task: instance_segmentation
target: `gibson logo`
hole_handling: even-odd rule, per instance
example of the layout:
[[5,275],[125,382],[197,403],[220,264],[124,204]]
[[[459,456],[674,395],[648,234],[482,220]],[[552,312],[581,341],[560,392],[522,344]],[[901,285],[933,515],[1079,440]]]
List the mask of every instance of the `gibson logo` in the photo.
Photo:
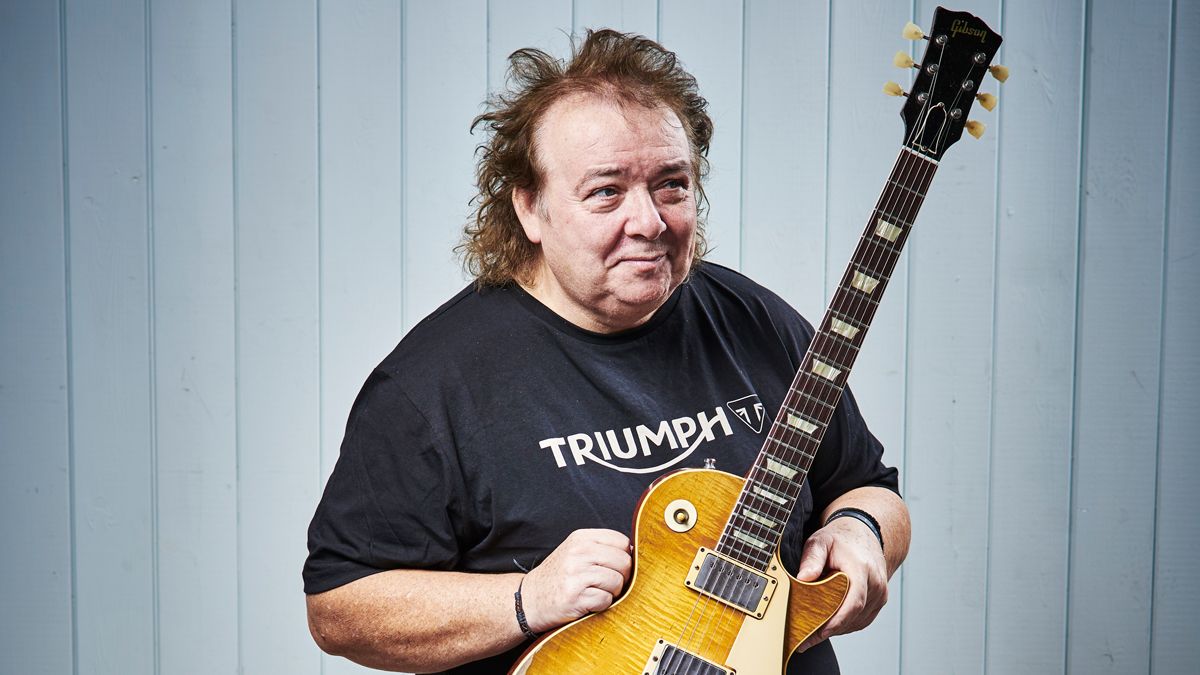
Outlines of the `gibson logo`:
[[972,28],[966,20],[958,19],[953,21],[951,29],[952,38],[960,34],[978,37],[980,42],[983,43],[987,35],[987,31],[977,28]]

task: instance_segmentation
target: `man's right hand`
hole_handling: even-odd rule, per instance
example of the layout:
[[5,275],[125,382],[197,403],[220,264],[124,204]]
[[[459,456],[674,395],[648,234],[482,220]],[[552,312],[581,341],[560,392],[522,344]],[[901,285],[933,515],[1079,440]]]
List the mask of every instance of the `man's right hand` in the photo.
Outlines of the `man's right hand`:
[[573,532],[539,565],[525,576],[522,586],[523,607],[531,630],[542,633],[594,612],[602,611],[610,606],[628,581],[632,564],[629,539],[623,533],[604,529],[581,529]]

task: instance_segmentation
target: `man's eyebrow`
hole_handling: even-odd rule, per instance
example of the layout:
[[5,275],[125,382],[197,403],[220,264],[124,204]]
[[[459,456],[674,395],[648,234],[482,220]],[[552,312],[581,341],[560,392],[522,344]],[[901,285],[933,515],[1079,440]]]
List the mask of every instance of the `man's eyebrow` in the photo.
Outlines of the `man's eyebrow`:
[[585,173],[578,182],[575,187],[575,191],[579,191],[585,185],[589,182],[597,178],[606,178],[623,175],[625,172],[620,166],[614,165],[592,167]]
[[[607,178],[624,175],[627,171],[618,165],[596,166],[586,171],[575,187],[575,191],[579,191],[589,182],[598,178]],[[680,159],[664,163],[653,173],[656,177],[678,172],[690,172],[691,166],[690,160]]]

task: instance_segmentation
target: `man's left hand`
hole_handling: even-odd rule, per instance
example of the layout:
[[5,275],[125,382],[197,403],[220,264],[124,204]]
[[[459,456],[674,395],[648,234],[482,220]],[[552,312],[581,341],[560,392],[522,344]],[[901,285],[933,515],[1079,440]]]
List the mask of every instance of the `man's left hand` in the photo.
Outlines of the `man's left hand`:
[[814,581],[828,572],[841,571],[849,577],[850,583],[846,598],[834,616],[797,649],[802,652],[829,637],[861,630],[870,624],[887,601],[888,589],[887,565],[879,541],[866,525],[854,518],[843,517],[835,519],[809,537],[804,548],[797,576],[800,581]]

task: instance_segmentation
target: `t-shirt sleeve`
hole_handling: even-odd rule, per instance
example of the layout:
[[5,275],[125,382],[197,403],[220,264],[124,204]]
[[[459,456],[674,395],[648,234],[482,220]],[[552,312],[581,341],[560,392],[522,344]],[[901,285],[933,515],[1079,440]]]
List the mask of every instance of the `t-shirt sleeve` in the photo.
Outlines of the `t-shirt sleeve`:
[[377,369],[365,384],[352,409],[340,455],[307,532],[309,553],[303,571],[305,593],[323,592],[377,572],[396,568],[449,569],[456,565],[460,551],[454,526],[456,509],[462,504],[462,474],[452,455],[439,447],[434,431],[395,378]]

